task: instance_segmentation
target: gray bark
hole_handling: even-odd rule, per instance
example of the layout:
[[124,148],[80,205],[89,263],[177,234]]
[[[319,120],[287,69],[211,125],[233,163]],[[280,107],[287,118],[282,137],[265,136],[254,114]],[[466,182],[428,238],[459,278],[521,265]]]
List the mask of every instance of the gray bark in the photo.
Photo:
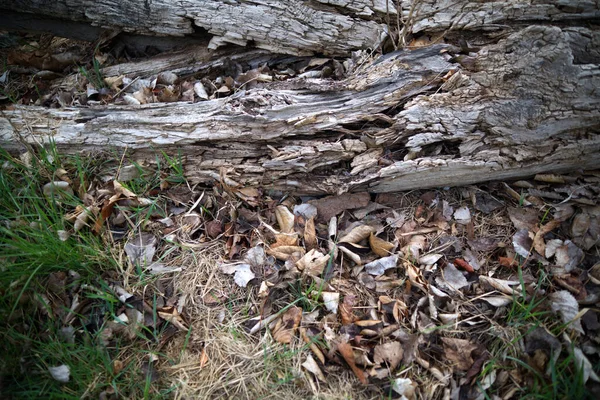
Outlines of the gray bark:
[[263,88],[239,92],[232,97],[204,102],[97,107],[86,109],[48,109],[37,107],[17,107],[3,112],[0,122],[0,141],[4,147],[16,149],[15,135],[19,132],[28,142],[40,142],[50,137],[63,150],[73,152],[113,148],[123,151],[126,147],[142,160],[158,148],[183,155],[187,175],[192,181],[206,183],[221,181],[232,187],[260,186],[275,190],[309,194],[335,193],[368,189],[374,193],[440,186],[464,185],[488,180],[514,178],[545,172],[598,167],[597,155],[600,150],[600,69],[597,58],[597,32],[584,28],[570,27],[530,26],[482,48],[464,68],[450,54],[452,46],[440,44],[414,50],[399,51],[382,56],[360,68],[341,83],[325,79],[297,79]]

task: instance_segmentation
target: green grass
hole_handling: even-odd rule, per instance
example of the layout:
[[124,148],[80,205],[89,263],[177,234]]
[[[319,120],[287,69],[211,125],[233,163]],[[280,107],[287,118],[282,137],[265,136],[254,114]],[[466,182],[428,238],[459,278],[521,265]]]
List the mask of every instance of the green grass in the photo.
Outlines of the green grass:
[[[547,362],[549,374],[541,373],[527,363],[527,358],[518,343],[524,340],[527,335],[538,327],[546,327],[553,335],[559,339],[566,326],[557,322],[556,316],[548,310],[548,304],[545,296],[537,292],[531,295],[527,293],[521,268],[519,266],[520,294],[514,295],[512,304],[504,321],[498,322],[508,329],[512,329],[516,333],[510,341],[505,337],[497,337],[488,348],[492,357],[486,364],[480,373],[477,384],[487,400],[491,399],[493,394],[499,394],[494,386],[488,389],[484,390],[481,384],[484,378],[494,371],[519,369],[528,382],[515,394],[516,398],[523,399],[555,400],[564,399],[595,399],[584,384],[582,370],[576,365],[571,351],[563,346],[560,359],[555,360],[551,354]],[[539,277],[536,286],[539,288],[548,284],[546,274],[543,268],[539,268],[537,272]]]
[[[173,389],[148,380],[141,372],[139,365],[158,345],[162,330],[143,328],[134,346],[117,337],[107,346],[100,345],[104,321],[114,317],[121,304],[101,277],[105,271],[118,271],[118,265],[110,250],[111,244],[87,229],[74,233],[64,242],[58,237],[58,230],[72,230],[72,226],[63,216],[83,203],[78,194],[84,193],[102,163],[95,158],[61,157],[52,146],[47,150],[42,149],[27,160],[14,157],[0,148],[0,338],[0,398],[27,399],[33,398],[56,399],[78,399],[85,394],[90,398],[98,398],[100,392],[111,388],[121,398],[167,398]],[[86,305],[85,310],[68,322],[63,319],[69,311],[68,304],[60,301],[60,293],[51,290],[48,283],[50,275],[59,272],[70,276],[64,289],[69,297],[77,292],[80,301]],[[74,195],[63,193],[55,199],[45,197],[42,188],[46,183],[58,180],[66,169]],[[63,365],[69,366],[71,376],[69,383],[60,383],[51,377],[47,367]],[[72,343],[61,336],[61,328],[70,325],[76,328]],[[121,360],[125,366],[120,372],[113,369],[114,360]],[[81,290],[84,284],[95,290]]]

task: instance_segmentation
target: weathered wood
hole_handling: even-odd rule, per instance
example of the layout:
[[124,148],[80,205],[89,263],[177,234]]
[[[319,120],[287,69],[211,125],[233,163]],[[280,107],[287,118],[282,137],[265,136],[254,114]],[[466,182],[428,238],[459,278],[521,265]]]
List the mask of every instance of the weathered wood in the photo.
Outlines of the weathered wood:
[[264,0],[259,2],[248,0],[231,1],[209,0],[190,0],[181,2],[128,0],[119,1],[64,0],[55,2],[39,1],[14,1],[0,0],[0,9],[64,18],[71,20],[88,22],[95,26],[116,29],[139,34],[181,36],[192,34],[199,28],[205,30],[213,36],[209,47],[214,49],[226,43],[245,45],[251,42],[257,47],[275,52],[302,55],[318,53],[333,55],[347,55],[352,50],[372,47],[380,41],[385,28],[382,23],[370,18],[375,14],[382,14],[386,8],[386,0],[325,1],[311,2],[292,0]]
[[[585,60],[580,47],[574,46],[573,36],[588,37],[587,46],[595,47],[596,34],[582,29],[532,25],[482,49],[468,63],[452,55],[450,45],[441,45],[384,55],[341,82],[326,80],[292,80],[283,88],[269,87],[238,92],[233,97],[191,104],[181,103],[156,104],[134,107],[114,106],[85,109],[47,109],[36,107],[20,107],[3,113],[0,122],[0,145],[16,149],[15,135],[18,131],[29,142],[48,140],[49,134],[62,150],[71,152],[112,148],[122,151],[126,148],[142,159],[157,147],[172,153],[181,152],[187,174],[193,181],[206,183],[223,180],[230,186],[262,186],[270,189],[310,194],[363,190],[381,192],[440,186],[461,185],[495,179],[515,178],[541,172],[598,167],[597,155],[600,150],[600,68],[598,64],[577,64]],[[456,61],[460,61],[469,68],[462,68]]]
[[[561,0],[537,1],[516,1],[508,0],[487,2],[463,0],[315,0],[309,1],[287,0],[238,0],[232,1],[216,0],[156,1],[128,0],[114,1],[68,0],[52,1],[32,0],[26,1],[0,0],[0,9],[85,22],[97,27],[115,29],[144,35],[185,36],[201,30],[212,36],[211,49],[226,43],[242,45],[253,44],[257,47],[278,53],[305,55],[320,53],[330,55],[348,55],[352,50],[376,47],[388,31],[396,29],[405,34],[411,32],[415,34],[437,32],[443,34],[456,30],[467,31],[494,32],[509,31],[519,24],[538,23],[554,23],[569,24],[600,18],[600,4],[594,0],[572,2]],[[82,38],[90,35],[81,32]]]

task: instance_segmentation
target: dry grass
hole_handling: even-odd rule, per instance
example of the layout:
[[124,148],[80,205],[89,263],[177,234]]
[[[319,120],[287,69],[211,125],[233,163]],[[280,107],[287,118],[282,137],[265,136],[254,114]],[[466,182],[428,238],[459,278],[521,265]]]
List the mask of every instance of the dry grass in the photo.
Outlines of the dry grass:
[[[368,388],[357,386],[356,379],[349,370],[341,367],[327,376],[327,382],[314,382],[301,367],[308,353],[307,346],[296,337],[290,346],[285,346],[273,340],[267,329],[251,336],[247,332],[247,321],[261,312],[257,307],[260,302],[255,295],[255,291],[237,287],[230,278],[222,275],[218,270],[218,263],[222,255],[219,248],[214,247],[195,252],[189,251],[181,255],[180,262],[188,267],[176,278],[175,287],[186,299],[185,309],[192,329],[189,336],[180,335],[169,343],[165,349],[168,359],[180,360],[176,365],[165,365],[162,370],[168,372],[168,379],[178,387],[175,398],[246,399],[359,399],[380,398],[368,394]],[[206,295],[225,299],[219,304],[206,304]]]

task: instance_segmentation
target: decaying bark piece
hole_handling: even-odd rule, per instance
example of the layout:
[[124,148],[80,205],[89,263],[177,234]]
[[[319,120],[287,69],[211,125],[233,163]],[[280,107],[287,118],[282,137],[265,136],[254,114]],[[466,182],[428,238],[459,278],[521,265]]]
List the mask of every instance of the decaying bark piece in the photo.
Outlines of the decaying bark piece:
[[313,194],[365,190],[381,192],[440,186],[462,185],[494,179],[514,178],[541,172],[596,167],[600,141],[598,134],[600,117],[600,69],[598,64],[578,64],[580,47],[572,47],[574,34],[586,36],[591,47],[596,37],[578,29],[543,26],[531,26],[481,49],[465,70],[458,64],[448,45],[436,45],[411,51],[400,51],[382,56],[341,82],[326,80],[297,80],[267,88],[241,91],[231,97],[192,104],[178,103],[156,104],[134,107],[113,106],[87,109],[47,109],[35,107],[20,107],[3,113],[0,123],[0,144],[15,149],[15,129],[30,142],[47,140],[49,134],[61,150],[71,152],[112,148],[132,150],[141,159],[159,148],[168,152],[182,154],[188,176],[195,182],[223,181],[230,186],[262,186],[274,190]]

